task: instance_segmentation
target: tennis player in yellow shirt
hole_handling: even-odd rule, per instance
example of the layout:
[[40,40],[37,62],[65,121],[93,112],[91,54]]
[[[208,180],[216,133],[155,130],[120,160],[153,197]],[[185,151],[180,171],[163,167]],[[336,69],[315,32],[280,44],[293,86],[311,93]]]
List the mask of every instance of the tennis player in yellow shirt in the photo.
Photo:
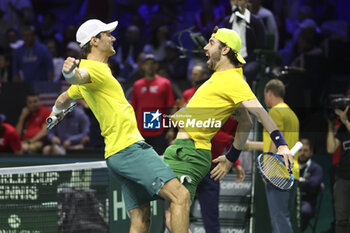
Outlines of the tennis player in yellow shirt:
[[[209,68],[215,71],[211,77],[198,89],[187,105],[172,116],[173,125],[177,126],[179,131],[173,145],[169,146],[164,153],[164,160],[173,170],[179,179],[189,191],[193,201],[196,190],[198,184],[201,180],[209,171],[211,163],[211,140],[230,115],[234,114],[239,123],[237,129],[234,141],[228,152],[213,161],[219,164],[211,171],[211,177],[216,180],[221,180],[227,173],[239,156],[242,149],[247,139],[252,123],[248,112],[256,116],[270,135],[277,149],[277,153],[283,155],[286,166],[293,165],[293,157],[284,138],[274,122],[259,102],[246,82],[243,77],[242,65],[246,63],[240,54],[241,46],[241,40],[237,33],[229,29],[215,27],[208,44],[204,48],[208,59],[207,63]],[[166,210],[166,225],[172,231],[170,222],[173,218],[169,210]]]
[[[300,208],[298,203],[300,202],[298,187],[299,174],[298,153],[294,157],[295,164],[292,170],[294,176],[295,182],[291,190],[284,192],[276,189],[269,184],[265,184],[266,197],[269,209],[271,226],[273,232],[279,232],[282,228],[284,233],[292,233],[294,228],[294,232],[297,231],[297,225]],[[284,102],[284,98],[286,91],[285,86],[281,80],[276,79],[272,79],[265,85],[264,92],[265,103],[269,110],[269,114],[283,134],[286,141],[289,145],[294,145],[299,139],[299,121],[297,116],[289,106]],[[276,149],[270,138],[268,133],[264,129],[263,134],[263,142],[255,141],[248,141],[244,147],[246,149],[251,149],[260,150],[264,152],[275,152]]]
[[65,78],[71,85],[69,89],[58,97],[53,107],[51,115],[58,116],[76,99],[84,98],[98,121],[105,141],[105,158],[109,169],[121,185],[125,204],[131,220],[130,233],[147,233],[150,226],[150,201],[160,196],[171,203],[170,207],[171,213],[174,217],[170,222],[174,233],[187,233],[189,226],[189,210],[190,196],[188,191],[179,181],[168,165],[164,163],[152,147],[145,142],[138,130],[134,110],[128,102],[118,81],[113,77],[110,69],[107,64],[108,58],[116,53],[112,45],[116,38],[110,34],[117,26],[117,21],[107,24],[95,19],[87,21],[80,26],[76,35],[77,40],[82,48],[82,57],[81,61],[69,57],[65,60],[62,71]]

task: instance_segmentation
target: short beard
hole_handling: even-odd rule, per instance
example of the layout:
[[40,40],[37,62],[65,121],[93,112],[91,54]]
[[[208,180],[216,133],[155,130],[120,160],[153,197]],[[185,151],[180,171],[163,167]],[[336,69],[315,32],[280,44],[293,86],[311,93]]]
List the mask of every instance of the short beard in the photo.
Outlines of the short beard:
[[220,50],[218,51],[217,51],[210,56],[210,61],[208,65],[208,68],[212,70],[215,70],[217,65],[221,58],[221,50]]

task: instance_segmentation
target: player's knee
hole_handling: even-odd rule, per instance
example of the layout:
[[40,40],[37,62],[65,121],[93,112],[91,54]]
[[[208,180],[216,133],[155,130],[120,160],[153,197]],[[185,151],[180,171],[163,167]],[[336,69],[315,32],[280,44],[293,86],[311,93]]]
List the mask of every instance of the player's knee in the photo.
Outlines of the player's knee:
[[135,220],[135,219],[131,221],[131,229],[135,231],[136,232],[148,232],[149,229],[151,224],[151,220],[150,219],[146,220],[145,219],[141,220],[142,219]]
[[147,232],[151,224],[151,221],[150,216],[146,215],[137,215],[139,216],[135,216],[131,217],[131,225],[133,229],[137,229],[138,232]]
[[190,194],[188,190],[183,186],[180,186],[179,190],[178,188],[177,197],[175,201],[177,203],[175,204],[186,205],[190,202]]
[[151,222],[150,212],[150,208],[149,203],[146,204],[141,206],[137,208],[130,210],[129,211],[130,218],[131,220],[131,224],[133,227],[134,228],[140,229],[140,232],[147,232],[147,230],[150,226]]

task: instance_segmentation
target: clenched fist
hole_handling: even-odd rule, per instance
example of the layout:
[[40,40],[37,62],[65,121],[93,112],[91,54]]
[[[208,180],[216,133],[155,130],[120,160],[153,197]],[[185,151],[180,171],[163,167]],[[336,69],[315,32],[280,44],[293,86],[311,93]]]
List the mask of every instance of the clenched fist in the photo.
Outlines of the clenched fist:
[[80,61],[77,59],[70,57],[68,57],[64,62],[63,66],[62,71],[64,74],[68,74],[72,72],[79,64]]

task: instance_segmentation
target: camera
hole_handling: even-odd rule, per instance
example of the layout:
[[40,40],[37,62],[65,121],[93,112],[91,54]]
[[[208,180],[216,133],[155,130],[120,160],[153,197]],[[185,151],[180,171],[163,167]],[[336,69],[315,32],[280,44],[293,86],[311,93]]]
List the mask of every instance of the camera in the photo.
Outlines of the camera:
[[[338,118],[334,111],[335,109],[339,109],[343,111],[345,110],[348,105],[350,105],[350,98],[339,95],[334,95],[329,97],[330,100],[328,106],[328,117],[330,120],[334,120]],[[348,119],[350,119],[350,110],[348,110],[347,115]]]

